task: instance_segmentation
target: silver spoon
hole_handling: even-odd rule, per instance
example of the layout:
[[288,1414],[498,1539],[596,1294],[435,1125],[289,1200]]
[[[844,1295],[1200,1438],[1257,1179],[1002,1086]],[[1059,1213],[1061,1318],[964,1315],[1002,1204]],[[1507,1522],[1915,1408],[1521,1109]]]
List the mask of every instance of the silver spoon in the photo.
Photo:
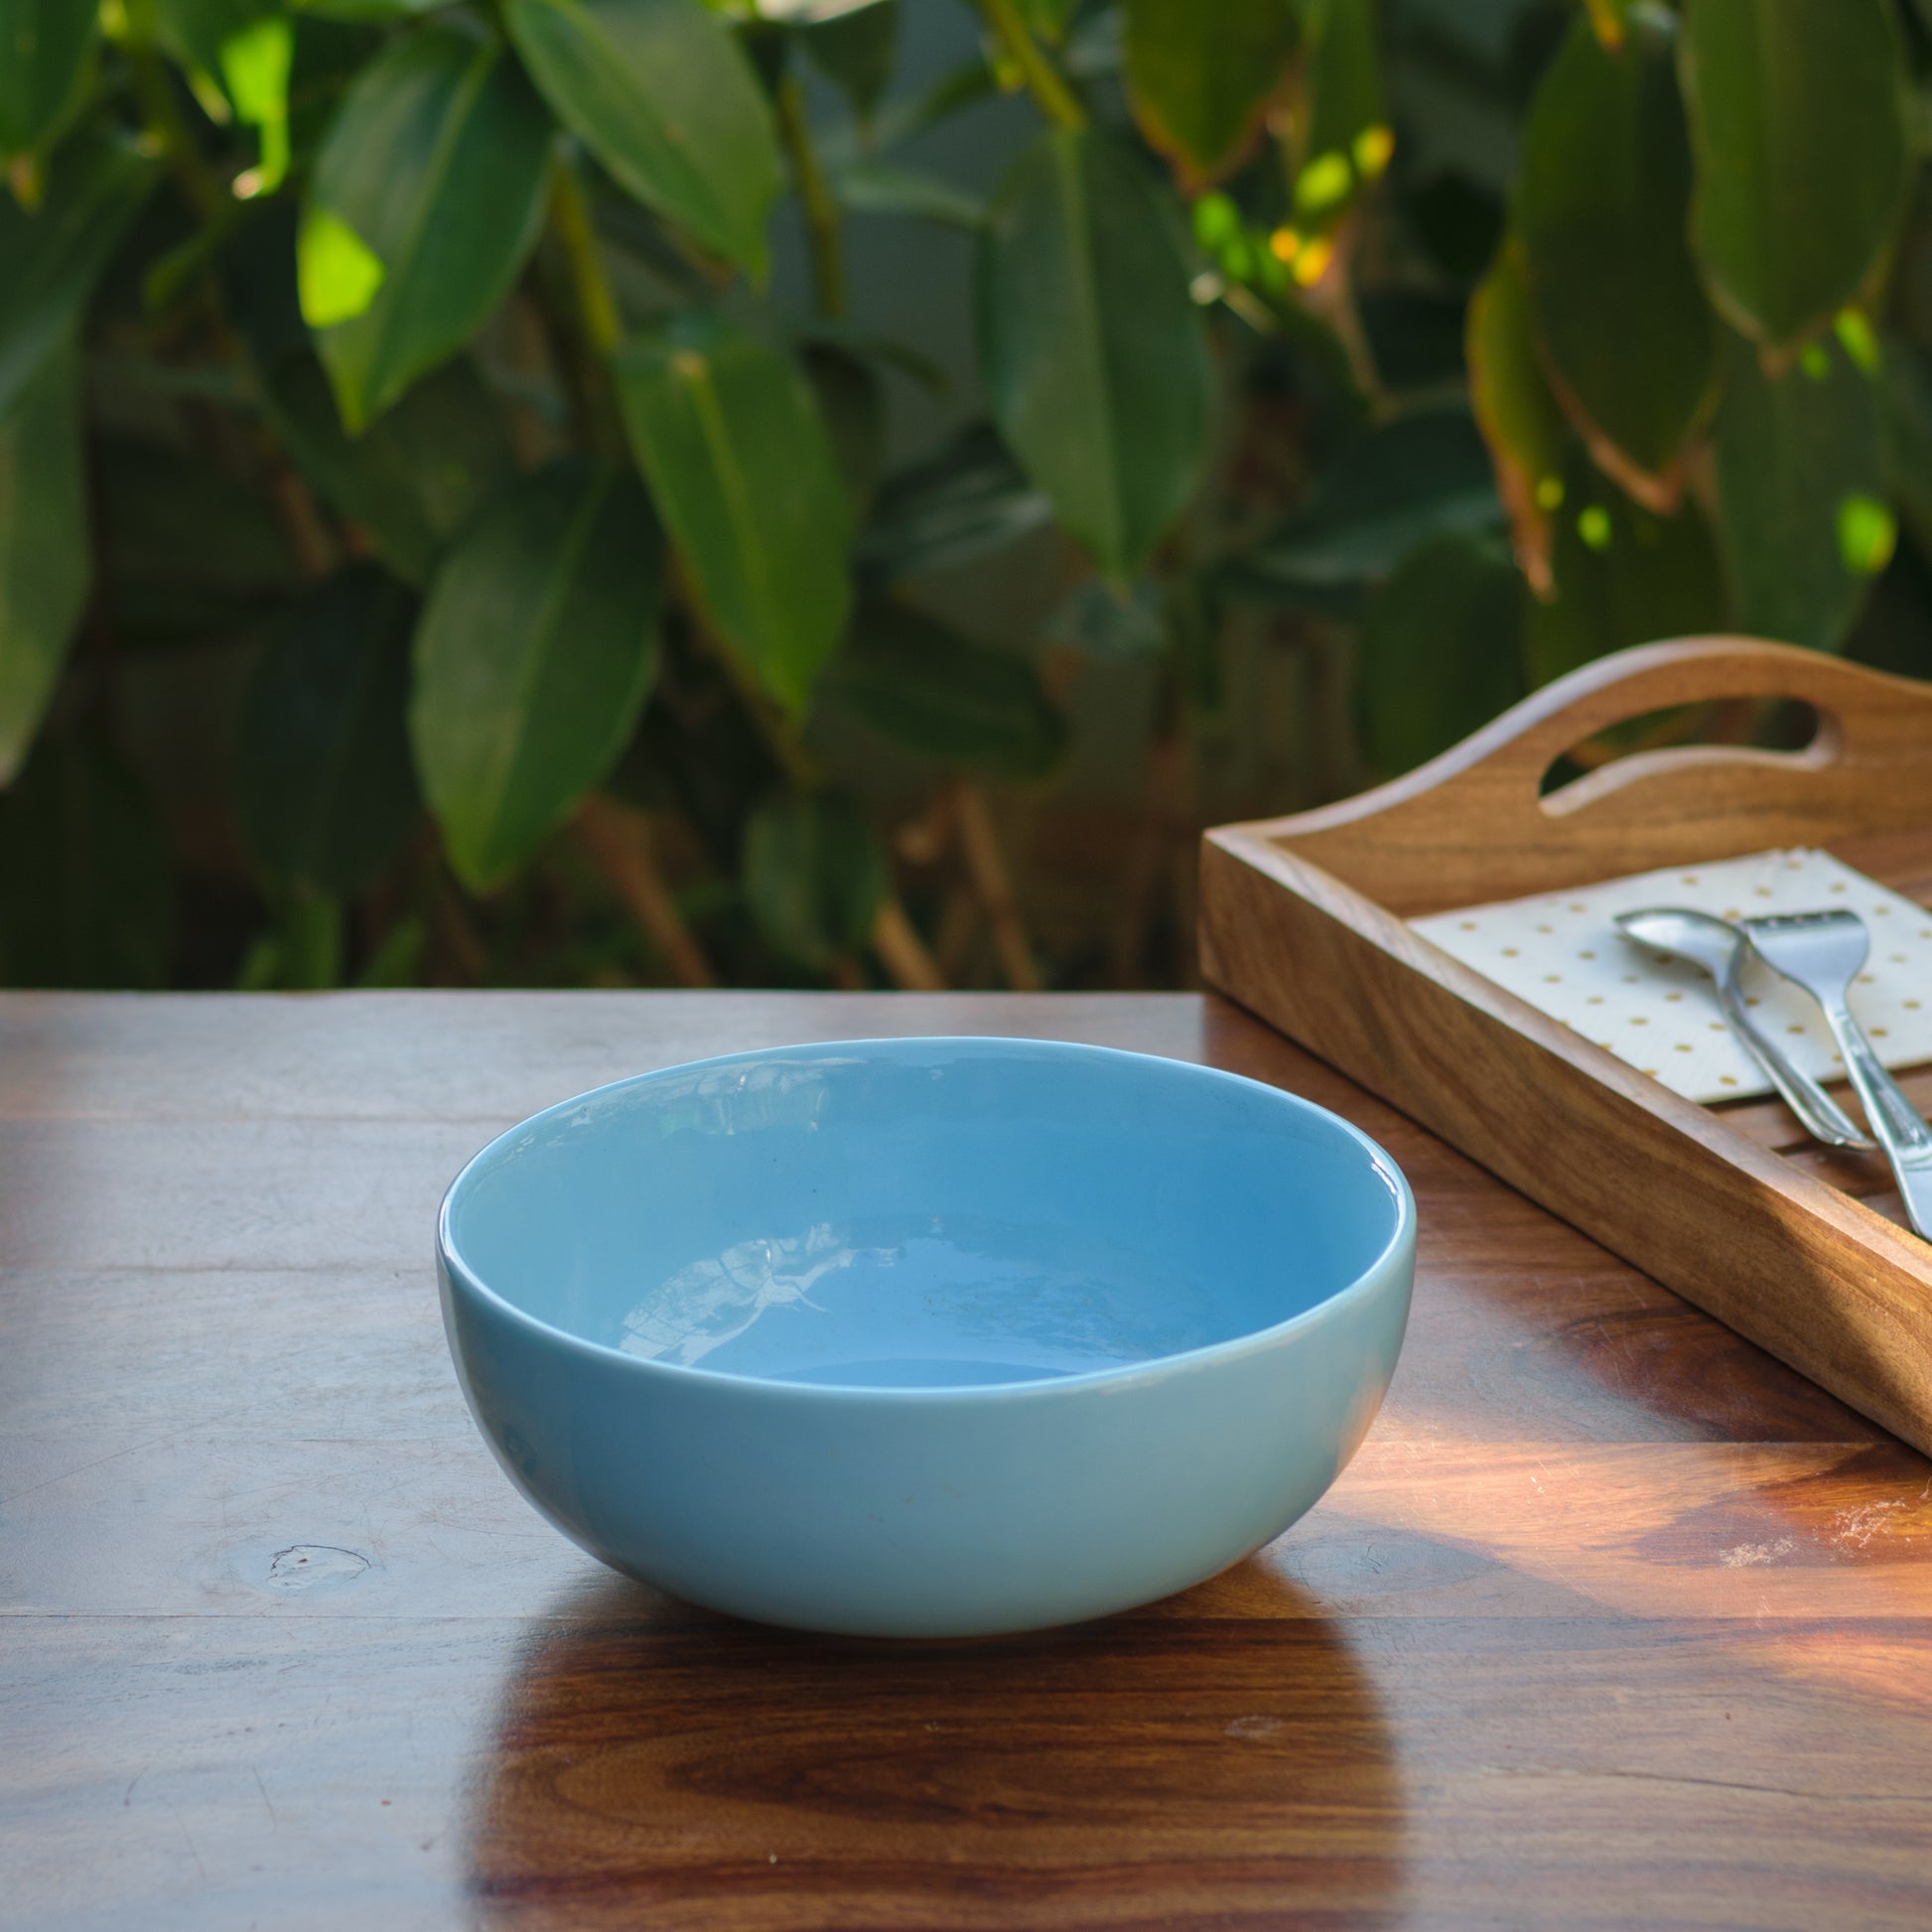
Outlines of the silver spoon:
[[1872,1131],[1889,1160],[1912,1225],[1922,1235],[1932,1239],[1932,1130],[1882,1064],[1849,1006],[1849,990],[1868,954],[1868,935],[1863,921],[1849,909],[1815,913],[1759,916],[1741,921],[1753,948],[1767,965],[1818,999]]
[[1703,968],[1715,982],[1720,1007],[1735,1034],[1808,1133],[1828,1145],[1869,1150],[1876,1144],[1860,1130],[1816,1081],[1796,1067],[1770,1037],[1761,1033],[1747,1010],[1738,977],[1741,962],[1751,948],[1745,933],[1725,919],[1689,908],[1655,907],[1616,914],[1616,924],[1630,939],[1688,960]]

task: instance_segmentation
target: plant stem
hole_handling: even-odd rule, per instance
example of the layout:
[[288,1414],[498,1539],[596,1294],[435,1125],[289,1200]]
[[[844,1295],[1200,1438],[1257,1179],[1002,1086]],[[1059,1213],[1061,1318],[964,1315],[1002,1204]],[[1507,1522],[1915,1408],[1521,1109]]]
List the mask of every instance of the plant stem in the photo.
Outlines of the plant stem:
[[972,780],[961,779],[955,788],[956,823],[967,868],[986,913],[1005,976],[1015,991],[1039,991],[1041,981],[984,793]]
[[1017,65],[1035,100],[1048,119],[1061,128],[1078,129],[1087,126],[1087,113],[1067,83],[1034,40],[1021,15],[1016,0],[980,0],[987,19]]
[[460,983],[481,984],[489,965],[486,950],[472,919],[467,905],[439,862],[432,867],[430,910],[437,939]]
[[717,974],[680,913],[651,853],[647,820],[600,794],[592,794],[583,804],[574,827],[579,844],[657,951],[662,954],[680,985],[696,988],[716,986]]
[[889,897],[880,908],[871,937],[872,948],[897,986],[903,990],[946,991],[946,979],[897,898]]
[[621,341],[621,321],[603,266],[589,205],[578,180],[561,155],[553,169],[550,224],[569,289],[565,293],[554,270],[546,276],[540,262],[530,285],[549,340],[551,357],[569,397],[582,441],[605,458],[621,458],[626,445],[610,369],[610,358]]
[[1598,42],[1607,51],[1615,55],[1624,45],[1627,30],[1623,16],[1625,6],[1618,0],[1586,0],[1586,9]]
[[588,203],[569,164],[560,157],[555,166],[552,185],[551,220],[570,273],[579,314],[587,340],[600,356],[609,356],[621,342],[621,326],[616,303],[603,268]]
[[942,976],[949,982],[958,979],[966,967],[981,921],[979,902],[969,881],[959,880],[949,888],[942,905],[933,947],[935,962]]
[[834,199],[814,145],[800,81],[794,76],[786,78],[777,92],[778,125],[790,160],[804,217],[817,308],[827,318],[842,318],[847,307],[840,207]]
[[336,546],[322,511],[307,483],[264,436],[261,448],[261,468],[265,471],[269,496],[282,529],[304,577],[314,583],[328,576],[336,562]]
[[1303,293],[1303,305],[1330,328],[1342,347],[1352,378],[1376,419],[1386,417],[1394,404],[1379,372],[1356,300],[1351,260],[1348,251],[1352,237],[1344,228],[1335,238],[1336,257],[1331,270],[1312,288]]
[[32,153],[18,153],[7,162],[6,173],[8,187],[19,207],[30,214],[37,211],[43,199],[45,187],[44,174],[37,158]]
[[137,101],[185,200],[204,221],[217,221],[231,213],[234,202],[202,154],[177,99],[167,66],[156,54],[152,41],[144,34],[130,34],[124,45]]

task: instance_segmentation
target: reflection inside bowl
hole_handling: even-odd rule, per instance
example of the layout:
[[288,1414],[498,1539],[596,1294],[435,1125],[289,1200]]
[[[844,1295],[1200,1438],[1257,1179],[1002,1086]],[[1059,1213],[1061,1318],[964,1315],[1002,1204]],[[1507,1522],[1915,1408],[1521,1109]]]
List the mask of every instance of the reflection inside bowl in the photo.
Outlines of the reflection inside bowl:
[[1099,1233],[988,1217],[899,1214],[811,1227],[802,1235],[751,1239],[682,1269],[643,1296],[611,1341],[628,1355],[771,1379],[859,1386],[958,1386],[1035,1380],[1125,1366],[1229,1338],[1186,1295],[1186,1284]]

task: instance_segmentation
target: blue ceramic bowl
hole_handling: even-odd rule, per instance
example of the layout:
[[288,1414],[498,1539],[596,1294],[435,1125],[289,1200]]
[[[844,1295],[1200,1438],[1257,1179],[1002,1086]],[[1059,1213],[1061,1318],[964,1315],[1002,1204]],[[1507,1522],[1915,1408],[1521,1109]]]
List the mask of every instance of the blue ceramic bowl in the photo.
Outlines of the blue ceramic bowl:
[[1393,1372],[1410,1303],[1415,1235],[1413,1196],[1386,1154],[1335,1115],[1272,1087],[1186,1063],[1076,1044],[965,1037],[835,1042],[733,1055],[625,1080],[550,1109],[493,1141],[456,1178],[439,1217],[439,1259],[448,1335],[471,1410],[512,1481],[558,1529],[613,1567],[702,1604],[768,1622],[850,1633],[908,1636],[990,1634],[1082,1619],[1163,1596],[1211,1576],[1276,1537],[1321,1496],[1366,1433]]

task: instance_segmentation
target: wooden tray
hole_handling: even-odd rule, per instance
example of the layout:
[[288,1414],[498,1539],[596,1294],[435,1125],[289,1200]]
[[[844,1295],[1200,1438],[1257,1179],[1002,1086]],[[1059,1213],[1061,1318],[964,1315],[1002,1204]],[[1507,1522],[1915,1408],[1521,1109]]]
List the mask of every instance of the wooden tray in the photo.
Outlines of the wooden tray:
[[[1201,954],[1206,979],[1528,1194],[1923,1450],[1932,1453],[1932,1246],[1909,1233],[1881,1162],[1817,1148],[1776,1100],[1704,1107],[1681,1098],[1419,937],[1404,921],[1422,914],[1783,846],[1818,846],[1922,903],[1932,903],[1932,688],[1790,647],[1732,637],[1647,645],[1594,663],[1542,690],[1441,758],[1394,782],[1316,812],[1209,831],[1201,860]],[[1796,754],[1698,746],[1628,756],[1540,798],[1541,781],[1558,757],[1604,728],[1675,704],[1768,696],[1807,700],[1821,716],[1814,743]],[[1932,1068],[1899,1075],[1922,1108],[1932,1101]]]

